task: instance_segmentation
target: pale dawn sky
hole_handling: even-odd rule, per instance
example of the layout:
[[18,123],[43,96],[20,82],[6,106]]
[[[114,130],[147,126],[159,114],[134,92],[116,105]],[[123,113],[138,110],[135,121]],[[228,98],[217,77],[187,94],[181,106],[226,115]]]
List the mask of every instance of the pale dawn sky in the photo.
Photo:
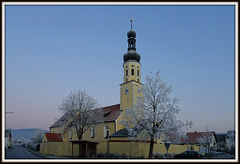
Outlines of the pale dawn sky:
[[15,112],[6,116],[6,128],[20,129],[27,128],[40,128],[48,130],[49,128],[61,114],[58,110],[58,106],[64,97],[68,95],[70,91],[79,89],[85,90],[97,100],[102,107],[120,103],[120,85],[123,81],[123,56],[127,51],[127,33],[130,29],[130,19],[133,18],[133,28],[136,32],[136,45],[137,51],[141,56],[141,66],[142,83],[144,83],[144,77],[152,72],[160,71],[161,79],[173,87],[172,97],[179,98],[180,113],[178,118],[182,120],[192,120],[194,125],[189,131],[204,131],[206,126],[217,133],[235,129],[235,5],[230,5],[40,5],[5,5],[5,110]]

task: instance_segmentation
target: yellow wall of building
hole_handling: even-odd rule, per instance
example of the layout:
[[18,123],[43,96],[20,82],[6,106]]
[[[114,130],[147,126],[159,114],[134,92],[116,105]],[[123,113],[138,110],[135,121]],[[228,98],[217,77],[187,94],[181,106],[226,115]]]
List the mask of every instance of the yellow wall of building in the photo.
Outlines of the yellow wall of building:
[[62,127],[53,127],[55,128],[50,128],[50,133],[61,133],[62,131]]
[[[118,154],[122,154],[124,153],[129,156],[133,156],[137,157],[144,156],[144,158],[148,158],[149,148],[150,143],[136,142],[109,142],[109,151],[111,153]],[[70,142],[46,142],[40,144],[40,151],[42,154],[46,154],[58,156],[72,156],[72,143]],[[190,150],[200,151],[199,150],[199,146],[193,145],[177,145],[171,144],[169,148],[168,153],[173,153],[178,154],[183,152],[189,149]],[[167,149],[165,147],[164,143],[158,144],[160,143],[155,143],[154,146],[153,153],[159,153],[163,154],[167,153]],[[100,141],[97,145],[97,153],[107,153],[107,145],[108,143],[105,141]],[[78,156],[79,154],[79,145],[77,144],[73,144],[73,156]],[[123,138],[121,138],[116,138],[113,140],[119,140]]]
[[[143,156],[146,158],[148,158],[150,144],[149,143],[137,142],[110,142],[110,153],[122,154],[124,153],[129,156],[131,155],[132,156],[138,157]],[[169,148],[168,153],[172,153],[179,154],[183,152],[188,150],[188,145],[176,145],[172,144]],[[159,153],[163,154],[167,153],[167,150],[164,144],[162,143],[163,144],[155,143],[154,146],[153,153]],[[199,146],[193,145],[192,146],[192,150],[199,151]]]
[[71,145],[73,145],[69,142],[44,142],[46,143],[41,143],[40,146],[40,153],[45,154],[59,156],[70,156],[71,152]]
[[91,131],[90,129],[85,132],[83,136],[83,140],[87,140],[96,142],[105,141],[106,141],[106,139],[104,135],[104,127],[107,126],[109,127],[109,136],[116,132],[115,126],[115,122],[105,122],[107,123],[97,124],[95,126],[95,134],[94,138],[91,138],[90,135]]
[[[105,122],[107,123],[103,123],[94,125],[95,129],[95,133],[94,138],[92,138],[90,137],[91,131],[89,128],[87,131],[86,130],[82,137],[82,140],[87,140],[97,142],[107,140],[104,137],[104,127],[107,126],[110,128],[109,131],[109,136],[117,131],[116,130],[115,122]],[[63,141],[76,140],[78,140],[77,134],[76,133],[75,128],[72,128],[72,138],[70,138],[70,134],[71,132],[70,130],[64,134],[62,134]],[[51,133],[55,132],[56,133],[62,132],[62,128],[61,127],[59,128],[51,128],[50,131]]]
[[[104,137],[104,127],[107,126],[109,127],[109,136],[116,132],[116,129],[115,122],[105,122],[107,123],[98,124],[94,125],[95,129],[95,133],[94,138],[91,138],[90,133],[91,135],[91,131],[89,128],[83,135],[83,136],[82,140],[86,140],[95,142],[99,143],[97,146],[97,152],[100,153],[106,153],[107,151],[107,138]],[[74,140],[78,140],[77,134],[76,133],[73,127],[72,129],[73,133],[72,134],[72,138],[70,138],[70,134],[68,133],[72,133],[70,131],[65,134],[62,134],[63,141],[68,142],[66,141]],[[53,128],[52,127],[51,132],[53,131],[57,132],[62,129],[60,128]],[[46,137],[44,134],[43,142],[47,142]],[[73,154],[77,154],[79,152],[73,152],[75,153]],[[74,143],[74,147],[76,147],[78,147],[75,145]],[[76,148],[77,151],[79,150]],[[50,142],[49,142],[50,144],[52,143]],[[54,147],[54,144],[53,145]]]
[[[120,122],[124,116],[125,109],[133,109],[133,104],[136,104],[138,97],[141,96],[141,92],[137,91],[140,90],[141,90],[141,84],[134,81],[130,81],[132,82],[125,83],[121,85],[120,92],[120,109],[123,111],[120,117],[116,120],[117,124],[117,131],[121,129],[126,128],[124,126],[120,124]],[[126,89],[128,89],[128,93],[126,95]]]
[[[129,61],[123,64],[124,72],[124,82],[128,82],[129,81],[134,80],[140,83],[141,83],[141,64],[135,61]],[[134,69],[134,75],[132,75],[132,69]],[[126,75],[126,70],[128,70],[128,75]],[[138,77],[137,71],[139,71],[139,75]]]

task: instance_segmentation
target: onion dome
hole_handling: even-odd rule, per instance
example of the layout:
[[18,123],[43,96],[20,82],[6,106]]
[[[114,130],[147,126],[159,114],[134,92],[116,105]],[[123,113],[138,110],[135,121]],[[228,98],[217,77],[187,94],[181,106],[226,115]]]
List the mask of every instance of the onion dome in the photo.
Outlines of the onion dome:
[[136,36],[136,32],[131,29],[127,34],[127,37],[130,38],[135,38]]
[[128,51],[128,52],[124,54],[123,59],[124,57],[124,62],[128,61],[129,60],[140,62],[140,58],[141,58],[140,54],[139,54],[135,51],[133,50],[132,50]]
[[125,63],[126,62],[128,61],[128,60],[140,62],[140,57],[141,59],[140,53],[139,55],[136,51],[136,41],[135,36],[136,38],[136,32],[132,30],[132,19],[131,22],[131,30],[127,33],[128,41],[128,52],[124,54],[123,58]]

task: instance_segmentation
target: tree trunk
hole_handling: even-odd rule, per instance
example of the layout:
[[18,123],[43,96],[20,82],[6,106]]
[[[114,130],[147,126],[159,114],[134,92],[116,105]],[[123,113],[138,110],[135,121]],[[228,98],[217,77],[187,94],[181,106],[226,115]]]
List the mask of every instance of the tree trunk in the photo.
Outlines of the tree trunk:
[[148,158],[151,159],[152,159],[153,155],[153,151],[154,141],[154,137],[152,135],[150,141],[150,146]]
[[77,134],[78,140],[82,140],[83,130],[81,129],[80,128],[77,132]]

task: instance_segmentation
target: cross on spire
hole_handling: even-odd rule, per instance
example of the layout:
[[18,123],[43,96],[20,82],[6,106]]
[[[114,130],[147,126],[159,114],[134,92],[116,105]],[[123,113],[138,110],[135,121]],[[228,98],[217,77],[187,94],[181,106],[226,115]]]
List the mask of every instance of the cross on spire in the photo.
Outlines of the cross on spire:
[[132,29],[132,20],[133,22],[132,17],[130,21],[131,23],[131,31]]

